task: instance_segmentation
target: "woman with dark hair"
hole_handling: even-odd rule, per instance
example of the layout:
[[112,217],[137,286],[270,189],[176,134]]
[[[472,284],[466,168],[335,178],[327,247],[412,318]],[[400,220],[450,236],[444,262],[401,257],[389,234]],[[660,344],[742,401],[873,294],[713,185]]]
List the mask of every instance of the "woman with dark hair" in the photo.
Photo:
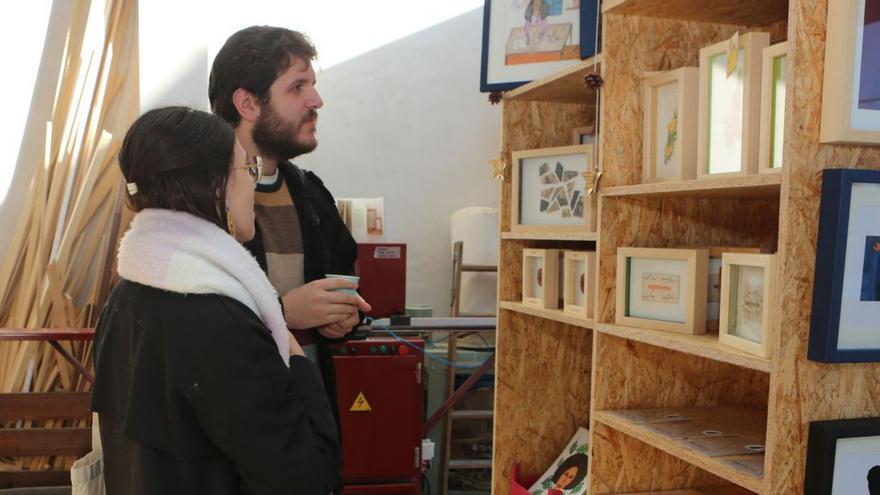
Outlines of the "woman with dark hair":
[[588,457],[584,454],[574,454],[565,460],[557,469],[551,478],[554,484],[552,489],[559,490],[570,490],[579,484],[585,479],[587,472],[587,465]]
[[108,494],[328,494],[337,481],[340,467],[338,432],[317,370],[288,332],[277,295],[255,259],[240,245],[254,236],[254,188],[261,174],[260,159],[247,157],[229,125],[217,116],[182,107],[170,107],[148,111],[127,132],[118,160],[127,184],[129,206],[137,213],[121,243],[118,258],[119,283],[114,289],[96,328],[94,410],[99,413]]

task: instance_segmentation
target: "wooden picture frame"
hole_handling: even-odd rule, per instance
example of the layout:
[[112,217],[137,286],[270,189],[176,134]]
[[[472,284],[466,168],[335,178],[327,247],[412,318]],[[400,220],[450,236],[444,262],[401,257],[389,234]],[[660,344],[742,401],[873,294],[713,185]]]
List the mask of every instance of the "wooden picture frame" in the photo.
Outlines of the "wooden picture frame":
[[[564,251],[564,269],[563,310],[567,313],[587,318],[594,318],[596,271],[596,253],[592,251]],[[583,270],[579,269],[582,264]]]
[[[569,146],[512,152],[511,231],[517,233],[543,233],[547,234],[596,231],[597,194],[587,195],[582,172],[593,170],[593,145],[574,145]],[[528,173],[528,180],[523,179]]]
[[722,279],[719,333],[719,341],[723,344],[765,358],[770,357],[772,337],[772,320],[776,305],[777,254],[768,254],[723,253],[722,258]]
[[741,253],[758,254],[762,252],[761,248],[755,247],[748,247],[712,246],[704,248],[709,250],[709,256],[707,276],[707,317],[706,328],[707,332],[718,332],[720,319],[720,310],[722,273],[722,257],[724,253]]
[[695,67],[683,67],[678,69],[648,76],[643,79],[644,116],[643,133],[643,183],[696,179],[698,105],[692,96],[698,92],[699,84],[699,69]]
[[572,145],[595,145],[596,143],[595,126],[589,125],[591,126],[584,126],[573,128]]
[[[739,44],[737,67],[732,80],[726,76],[727,52],[732,40],[726,40],[700,49],[700,64],[697,174],[699,178],[746,175],[757,173],[759,143],[761,76],[762,50],[769,45],[770,34],[763,32],[753,32],[738,36]],[[717,92],[714,84],[722,82],[728,86]],[[727,113],[718,107],[729,102]],[[726,126],[727,134],[719,132],[718,127]]]
[[[866,12],[875,17],[880,4],[880,0],[853,0],[829,2],[826,25],[824,69],[820,137],[820,143],[880,144],[880,83],[877,79],[876,68],[880,60],[880,33],[875,29],[867,30],[865,25],[875,22],[876,18],[866,19]],[[873,70],[863,70],[864,67],[873,67]]]
[[[706,320],[708,249],[673,249],[618,247],[615,324],[687,334],[705,334]],[[640,308],[630,308],[635,299],[630,295],[635,292],[631,282],[634,277],[640,277]],[[633,265],[634,260],[639,266]]]
[[810,423],[804,484],[804,495],[820,495],[874,493],[880,485],[880,417],[815,421]]
[[522,304],[541,309],[558,309],[559,293],[559,250],[553,249],[523,249]]
[[808,353],[809,359],[827,363],[880,362],[880,335],[877,331],[877,323],[880,319],[880,228],[875,220],[880,216],[880,170],[842,169],[825,169],[823,175],[820,204],[815,276]]
[[777,173],[782,170],[783,162],[782,157],[784,137],[785,110],[788,42],[783,42],[764,48],[762,52],[761,95],[761,114],[758,173]]

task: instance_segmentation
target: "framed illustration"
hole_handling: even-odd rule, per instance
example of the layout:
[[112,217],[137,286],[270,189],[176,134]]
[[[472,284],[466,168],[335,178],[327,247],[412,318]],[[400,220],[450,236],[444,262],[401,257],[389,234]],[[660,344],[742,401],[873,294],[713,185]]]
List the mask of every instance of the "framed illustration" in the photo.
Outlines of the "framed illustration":
[[591,145],[595,144],[596,139],[595,130],[595,126],[583,126],[581,127],[576,127],[573,131],[573,139],[572,143],[575,145]]
[[845,419],[810,422],[804,486],[804,495],[872,495],[880,493],[880,418]]
[[[757,173],[760,116],[760,95],[762,50],[769,45],[769,33],[752,32],[700,49],[700,61],[698,139],[697,177],[703,178],[723,174],[750,174]],[[732,66],[735,61],[735,68],[728,76],[728,65]]]
[[559,262],[560,254],[558,249],[524,249],[523,253],[522,304],[542,309],[558,309],[559,293]]
[[595,231],[596,195],[586,195],[583,173],[593,169],[593,153],[591,144],[512,152],[512,183],[511,232],[582,232]]
[[712,332],[717,332],[719,328],[720,312],[721,290],[722,257],[724,253],[761,253],[761,249],[756,247],[706,247],[709,251],[708,272],[708,286],[707,315],[706,330]]
[[772,314],[776,307],[775,303],[776,293],[775,289],[777,258],[775,254],[724,253],[722,257],[722,281],[720,311],[719,341],[724,344],[761,357],[769,357],[770,350]]
[[664,72],[643,79],[644,110],[643,143],[643,179],[644,183],[696,178],[697,126],[697,103],[692,96],[698,92],[699,70],[694,67],[684,67],[672,71]]
[[483,15],[483,31],[480,91],[485,92],[510,90],[529,82],[547,76],[595,55],[599,0],[485,0]]
[[826,169],[823,173],[820,207],[816,264],[808,356],[812,360],[831,363],[852,362],[880,362],[880,334],[877,330],[880,319],[880,222],[880,170]]
[[706,319],[708,250],[698,249],[618,248],[615,323],[635,327],[689,334],[705,334]]
[[782,159],[783,153],[786,92],[787,50],[787,41],[764,48],[762,55],[761,88],[761,107],[759,151],[759,160],[758,167],[759,173],[777,172],[781,171],[783,163]]
[[596,275],[596,253],[584,251],[564,251],[564,273],[563,308],[564,312],[587,318],[594,318],[594,306]]
[[876,71],[880,63],[880,0],[852,0],[840,2],[830,2],[828,7],[820,139],[821,143],[847,143],[880,144],[880,74]]

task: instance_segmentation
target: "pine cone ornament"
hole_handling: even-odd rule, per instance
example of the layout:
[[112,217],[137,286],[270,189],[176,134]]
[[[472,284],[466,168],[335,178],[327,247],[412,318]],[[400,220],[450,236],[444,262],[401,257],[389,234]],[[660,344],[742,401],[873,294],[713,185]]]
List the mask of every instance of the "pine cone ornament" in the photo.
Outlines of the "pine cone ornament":
[[499,91],[494,91],[489,94],[488,99],[490,103],[490,104],[494,105],[499,104],[502,98],[502,93]]
[[584,76],[584,83],[586,88],[590,89],[597,90],[603,86],[604,82],[601,76],[597,73],[591,73]]

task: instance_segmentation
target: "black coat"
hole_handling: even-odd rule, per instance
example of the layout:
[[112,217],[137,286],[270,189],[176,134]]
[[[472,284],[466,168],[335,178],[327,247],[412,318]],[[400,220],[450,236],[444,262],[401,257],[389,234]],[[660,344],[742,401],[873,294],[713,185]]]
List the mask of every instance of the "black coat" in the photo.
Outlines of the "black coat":
[[[326,273],[349,275],[354,274],[357,255],[357,244],[341,218],[332,195],[315,173],[301,170],[290,162],[279,163],[279,170],[295,204],[301,230],[304,252],[304,279],[306,283],[325,278]],[[329,343],[345,340],[345,338],[332,340],[319,335],[317,345],[321,371],[327,393],[335,414],[339,416],[336,401],[336,376],[329,347]],[[267,270],[266,253],[259,226],[256,226],[255,238],[244,245],[257,260],[263,271]]]
[[99,413],[104,454],[106,487],[109,495],[236,494],[267,494],[327,495],[337,483],[341,464],[337,428],[316,367],[304,357],[291,357],[289,370],[278,356],[278,349],[268,329],[250,309],[237,301],[221,295],[187,295],[172,293],[123,280],[114,289],[96,328],[95,359],[96,379],[93,391],[93,409]]

